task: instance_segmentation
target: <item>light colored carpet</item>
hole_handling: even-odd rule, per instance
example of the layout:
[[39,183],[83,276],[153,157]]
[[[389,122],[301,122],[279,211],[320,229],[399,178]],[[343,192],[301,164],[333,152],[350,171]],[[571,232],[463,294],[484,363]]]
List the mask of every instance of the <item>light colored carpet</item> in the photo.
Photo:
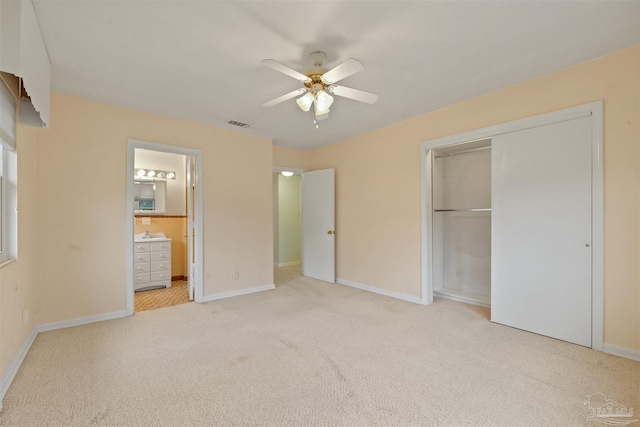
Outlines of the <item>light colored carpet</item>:
[[164,288],[141,291],[134,293],[134,312],[138,312],[176,305],[190,302],[189,298],[187,281],[181,280],[172,281],[172,286],[169,288]]
[[599,392],[627,407],[640,408],[640,363],[488,322],[488,310],[440,299],[430,306],[422,306],[342,286],[299,277],[296,266],[278,269],[276,290],[202,304],[185,304],[136,314],[132,317],[39,334],[5,398],[0,418],[1,425],[133,425],[184,426],[188,425],[279,426],[325,425],[376,426],[571,426],[598,425],[586,421],[591,413],[583,403],[590,394]]

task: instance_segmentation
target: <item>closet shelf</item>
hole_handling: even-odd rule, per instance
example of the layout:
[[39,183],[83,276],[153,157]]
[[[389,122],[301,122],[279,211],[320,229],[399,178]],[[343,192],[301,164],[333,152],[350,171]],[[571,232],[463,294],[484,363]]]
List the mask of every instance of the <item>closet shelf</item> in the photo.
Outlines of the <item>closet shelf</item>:
[[471,208],[469,209],[435,209],[434,212],[490,212],[492,208]]

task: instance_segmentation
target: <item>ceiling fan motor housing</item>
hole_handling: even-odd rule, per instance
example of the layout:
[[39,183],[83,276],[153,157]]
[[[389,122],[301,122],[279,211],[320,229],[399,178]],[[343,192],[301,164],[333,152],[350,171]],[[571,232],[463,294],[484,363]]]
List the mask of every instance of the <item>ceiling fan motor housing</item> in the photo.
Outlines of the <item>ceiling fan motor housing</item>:
[[309,77],[310,81],[305,83],[305,86],[315,92],[325,89],[329,86],[323,81],[321,77],[327,70],[322,67],[326,58],[326,54],[321,51],[313,51],[309,56],[314,68],[306,69],[305,75]]
[[318,68],[322,67],[326,58],[327,57],[325,53],[321,51],[313,51],[309,56],[314,67]]

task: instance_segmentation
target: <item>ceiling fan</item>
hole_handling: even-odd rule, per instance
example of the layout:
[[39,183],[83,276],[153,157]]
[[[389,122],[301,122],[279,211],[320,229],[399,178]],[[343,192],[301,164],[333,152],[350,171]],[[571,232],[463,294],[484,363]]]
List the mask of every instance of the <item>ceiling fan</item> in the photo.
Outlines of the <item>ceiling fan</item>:
[[336,85],[335,83],[364,69],[363,64],[358,60],[350,58],[328,71],[321,67],[326,59],[326,53],[319,51],[314,51],[309,56],[314,67],[309,69],[303,74],[288,67],[272,59],[264,59],[262,63],[277,71],[281,72],[302,82],[304,87],[291,92],[264,103],[263,106],[269,107],[301,95],[296,102],[301,109],[306,112],[313,106],[315,113],[315,121],[328,118],[329,108],[333,102],[332,94],[370,104],[374,104],[378,99],[378,95],[355,89]]

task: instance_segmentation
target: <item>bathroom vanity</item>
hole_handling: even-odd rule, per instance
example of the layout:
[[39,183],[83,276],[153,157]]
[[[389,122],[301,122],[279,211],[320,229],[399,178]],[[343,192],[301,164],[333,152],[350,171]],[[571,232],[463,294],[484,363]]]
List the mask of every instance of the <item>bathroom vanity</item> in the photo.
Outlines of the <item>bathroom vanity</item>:
[[139,235],[135,235],[134,244],[134,290],[137,291],[159,288],[167,288],[171,287],[171,239],[166,237],[163,233],[152,234],[144,233]]

